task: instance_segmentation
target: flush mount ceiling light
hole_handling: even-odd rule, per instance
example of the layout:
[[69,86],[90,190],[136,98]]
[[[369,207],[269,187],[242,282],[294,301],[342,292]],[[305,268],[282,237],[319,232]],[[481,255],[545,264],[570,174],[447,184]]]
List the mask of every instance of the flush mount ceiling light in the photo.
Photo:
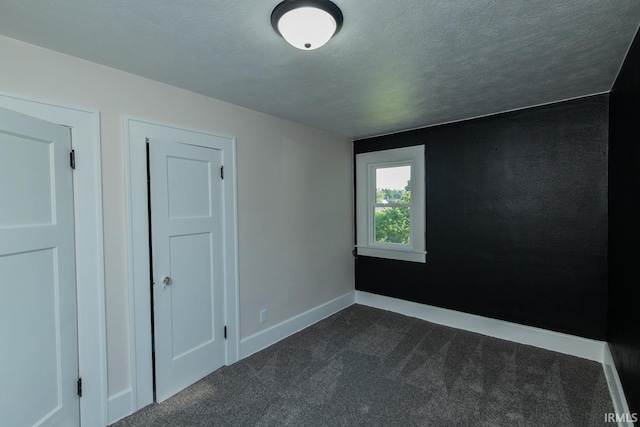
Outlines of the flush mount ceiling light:
[[271,16],[271,23],[275,31],[279,34],[288,42],[295,47],[302,50],[314,50],[326,44],[341,28],[343,21],[342,11],[332,2],[328,0],[285,0],[274,9]]

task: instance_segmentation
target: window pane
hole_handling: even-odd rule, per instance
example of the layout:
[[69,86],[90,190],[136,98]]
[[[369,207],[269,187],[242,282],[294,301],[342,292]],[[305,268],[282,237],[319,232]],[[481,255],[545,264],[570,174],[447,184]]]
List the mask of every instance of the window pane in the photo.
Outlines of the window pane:
[[410,190],[411,166],[405,166],[376,168],[376,203],[410,203],[411,199]]
[[378,242],[404,244],[408,245],[410,242],[410,207],[374,207],[375,241]]

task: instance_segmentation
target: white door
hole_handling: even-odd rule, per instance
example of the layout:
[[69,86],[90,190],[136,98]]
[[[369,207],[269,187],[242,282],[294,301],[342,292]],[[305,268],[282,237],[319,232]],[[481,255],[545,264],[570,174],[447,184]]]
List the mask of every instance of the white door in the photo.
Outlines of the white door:
[[224,283],[223,260],[223,207],[221,167],[222,163],[221,150],[163,140],[152,140],[149,144],[149,165],[150,173],[152,264],[153,275],[156,401],[162,401],[214,371],[224,364]]
[[71,143],[70,129],[0,108],[0,404],[1,424],[9,426],[79,426],[79,399],[77,395],[78,365],[74,232],[72,172],[69,162]]

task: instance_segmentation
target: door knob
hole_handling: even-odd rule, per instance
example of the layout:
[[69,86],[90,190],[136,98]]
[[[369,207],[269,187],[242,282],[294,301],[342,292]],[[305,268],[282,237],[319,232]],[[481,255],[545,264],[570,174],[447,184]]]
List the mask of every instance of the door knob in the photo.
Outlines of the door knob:
[[162,281],[163,285],[163,290],[166,290],[166,287],[171,284],[172,280],[169,276],[164,276]]

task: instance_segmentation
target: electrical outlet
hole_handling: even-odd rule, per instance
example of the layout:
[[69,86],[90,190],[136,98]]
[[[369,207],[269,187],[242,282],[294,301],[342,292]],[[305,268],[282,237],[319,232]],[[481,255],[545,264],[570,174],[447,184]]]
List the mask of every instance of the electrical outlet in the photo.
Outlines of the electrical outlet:
[[264,309],[260,311],[260,323],[263,323],[267,321],[267,311],[268,310]]

